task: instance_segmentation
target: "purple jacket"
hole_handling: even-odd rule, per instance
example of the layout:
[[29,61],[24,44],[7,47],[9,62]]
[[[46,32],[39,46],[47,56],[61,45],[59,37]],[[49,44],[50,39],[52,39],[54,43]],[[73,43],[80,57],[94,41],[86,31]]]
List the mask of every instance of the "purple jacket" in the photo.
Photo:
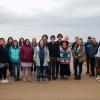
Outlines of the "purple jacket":
[[34,51],[32,47],[33,46],[28,46],[26,45],[22,47],[20,51],[21,58],[21,62],[33,62],[33,59]]

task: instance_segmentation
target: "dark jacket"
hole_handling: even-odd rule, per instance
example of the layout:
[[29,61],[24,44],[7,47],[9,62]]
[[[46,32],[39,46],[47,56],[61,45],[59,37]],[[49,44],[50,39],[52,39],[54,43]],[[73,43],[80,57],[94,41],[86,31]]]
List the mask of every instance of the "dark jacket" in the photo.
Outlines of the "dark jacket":
[[89,51],[90,53],[89,45],[92,43],[88,42],[87,42],[84,44],[85,48],[86,56],[89,56]]
[[1,44],[0,47],[0,63],[8,63],[9,59],[8,52],[7,53],[7,48],[2,46]]
[[9,52],[10,47],[12,47],[12,43],[7,43],[6,46],[8,54]]
[[88,46],[89,50],[89,56],[91,57],[95,57],[96,53],[97,55],[98,49],[98,43],[94,44],[92,43]]
[[32,46],[23,46],[20,51],[21,58],[21,62],[33,62],[33,56],[34,52]]
[[76,44],[76,42],[73,42],[72,45],[72,50],[73,50]]
[[57,41],[56,44],[58,44],[56,45],[60,47],[61,45],[62,40],[61,42]]
[[49,53],[50,57],[57,57],[55,58],[59,57],[59,52],[60,54],[59,50],[60,52],[59,47],[56,42],[53,44],[50,42],[48,44]]

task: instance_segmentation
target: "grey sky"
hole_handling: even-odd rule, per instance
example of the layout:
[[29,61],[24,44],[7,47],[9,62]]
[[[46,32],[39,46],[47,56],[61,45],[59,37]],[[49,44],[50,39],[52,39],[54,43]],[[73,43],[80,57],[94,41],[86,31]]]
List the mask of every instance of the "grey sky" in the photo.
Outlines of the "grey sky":
[[6,38],[9,36],[13,36],[14,38],[18,38],[22,36],[25,37],[31,38],[35,36],[35,37],[40,38],[40,37],[43,33],[51,35],[51,34],[55,34],[56,35],[60,32],[64,34],[64,35],[68,35],[70,37],[70,41],[73,41],[75,36],[78,35],[86,40],[86,38],[89,34],[90,35],[94,36],[98,39],[96,40],[100,40],[100,32],[99,34],[100,27],[99,29],[100,23],[100,0],[36,0],[0,0],[0,36],[2,36]]

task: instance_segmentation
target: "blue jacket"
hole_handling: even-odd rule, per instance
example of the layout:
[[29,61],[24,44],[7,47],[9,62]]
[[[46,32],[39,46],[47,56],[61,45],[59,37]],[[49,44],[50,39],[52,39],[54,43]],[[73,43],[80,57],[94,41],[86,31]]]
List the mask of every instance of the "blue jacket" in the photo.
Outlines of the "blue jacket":
[[84,46],[85,46],[85,51],[87,56],[89,56],[90,49],[89,46],[91,43],[90,42],[86,42]]
[[10,60],[16,62],[20,62],[20,48],[18,47],[16,48],[10,47],[9,52]]
[[98,49],[98,44],[96,43],[95,45],[92,43],[88,45],[89,53],[90,58],[91,57],[95,57],[96,53],[97,55]]

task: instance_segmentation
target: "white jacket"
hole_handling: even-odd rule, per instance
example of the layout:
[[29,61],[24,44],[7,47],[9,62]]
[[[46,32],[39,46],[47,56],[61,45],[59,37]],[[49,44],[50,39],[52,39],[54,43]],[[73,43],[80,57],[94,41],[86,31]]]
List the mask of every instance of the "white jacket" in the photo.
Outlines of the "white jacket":
[[[39,51],[39,47],[38,46],[35,48],[33,60],[36,62],[36,66],[38,66],[39,68],[40,64]],[[45,56],[43,66],[48,66],[48,63],[50,60],[48,47],[46,47],[44,48]]]

